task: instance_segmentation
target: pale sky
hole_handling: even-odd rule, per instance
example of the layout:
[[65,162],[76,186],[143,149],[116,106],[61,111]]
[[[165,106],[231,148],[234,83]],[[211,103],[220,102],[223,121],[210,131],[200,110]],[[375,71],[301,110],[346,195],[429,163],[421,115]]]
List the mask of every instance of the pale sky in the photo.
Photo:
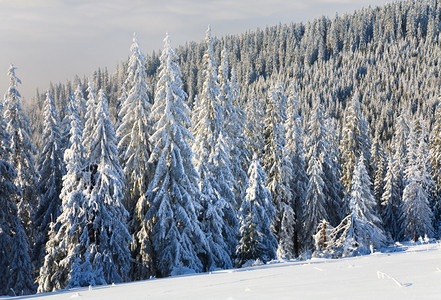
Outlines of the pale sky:
[[174,48],[188,41],[202,41],[208,24],[211,24],[213,35],[218,37],[240,33],[274,24],[307,21],[325,14],[332,18],[335,14],[350,13],[363,7],[381,5],[391,0],[0,0],[0,94],[2,98],[9,84],[7,73],[8,67],[12,63],[18,67],[16,74],[24,83],[18,88],[23,97],[28,99],[34,96],[37,87],[42,92],[48,88],[50,82],[57,83],[72,79],[76,74],[88,76],[100,67],[106,67],[113,72],[117,63],[129,57],[133,33],[136,32],[142,50],[147,54],[162,48],[165,32],[169,33]]

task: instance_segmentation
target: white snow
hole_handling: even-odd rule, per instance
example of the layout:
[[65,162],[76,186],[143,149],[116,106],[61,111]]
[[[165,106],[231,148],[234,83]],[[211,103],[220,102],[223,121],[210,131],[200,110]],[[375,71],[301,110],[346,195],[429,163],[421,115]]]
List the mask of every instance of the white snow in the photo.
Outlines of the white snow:
[[318,258],[302,261],[273,262],[269,264],[246,268],[159,279],[153,279],[139,282],[68,290],[16,298],[0,297],[0,299],[41,299],[45,300],[68,299],[92,299],[96,300],[133,299],[291,299],[441,299],[441,245],[438,241],[428,244],[398,244],[393,248],[388,248],[370,255],[335,260]]

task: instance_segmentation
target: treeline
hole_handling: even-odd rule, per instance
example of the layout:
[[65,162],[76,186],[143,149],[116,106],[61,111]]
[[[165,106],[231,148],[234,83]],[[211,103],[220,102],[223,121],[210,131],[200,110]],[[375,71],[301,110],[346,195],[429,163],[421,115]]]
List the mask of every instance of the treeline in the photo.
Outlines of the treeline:
[[208,29],[204,43],[191,43],[173,50],[167,36],[162,53],[145,57],[134,38],[129,60],[121,64],[112,76],[105,70],[96,71],[89,79],[79,78],[65,84],[52,85],[44,95],[37,93],[29,121],[20,106],[19,82],[13,65],[9,71],[11,85],[1,105],[0,192],[0,275],[0,294],[27,294],[44,291],[238,267],[256,260],[307,258],[312,255],[332,257],[366,254],[391,242],[440,236],[441,146],[441,109],[438,105],[441,13],[439,0],[399,2],[330,19],[325,17],[303,24],[280,25],[221,39],[213,39]]

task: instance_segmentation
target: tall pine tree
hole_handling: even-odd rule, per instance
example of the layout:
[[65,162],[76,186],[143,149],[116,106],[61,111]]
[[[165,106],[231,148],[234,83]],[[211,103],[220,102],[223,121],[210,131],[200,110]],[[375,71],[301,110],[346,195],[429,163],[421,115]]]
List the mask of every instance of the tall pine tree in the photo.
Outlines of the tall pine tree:
[[135,208],[136,203],[141,196],[146,192],[149,180],[152,176],[153,170],[152,166],[148,164],[151,150],[149,140],[149,136],[152,132],[149,116],[152,104],[149,98],[149,88],[146,81],[147,77],[146,62],[145,56],[140,49],[135,35],[130,49],[132,53],[129,59],[127,73],[127,78],[124,85],[128,91],[127,95],[123,98],[118,116],[121,121],[116,132],[119,141],[118,146],[121,162],[124,167],[124,172],[126,179],[126,185],[128,192],[125,202],[126,209],[132,214]]
[[150,139],[154,146],[150,160],[157,165],[155,173],[146,193],[146,199],[137,203],[137,216],[141,222],[141,227],[136,237],[141,246],[141,255],[144,263],[153,275],[160,276],[166,276],[185,273],[191,271],[202,271],[203,266],[198,256],[207,254],[208,248],[207,241],[197,218],[198,200],[200,193],[198,186],[199,177],[192,161],[193,153],[188,143],[193,138],[188,128],[191,124],[189,117],[190,111],[185,102],[187,95],[182,89],[181,72],[176,61],[177,57],[170,45],[167,35],[161,58],[160,73],[155,92],[155,100],[152,109],[152,116],[155,121],[154,132]]
[[89,174],[86,183],[88,187],[87,196],[88,205],[87,209],[88,231],[90,242],[90,259],[93,263],[92,268],[96,276],[101,277],[97,280],[97,284],[103,282],[108,283],[127,281],[130,264],[130,257],[129,244],[132,239],[128,231],[127,225],[128,211],[123,207],[124,174],[117,156],[116,136],[107,106],[107,102],[103,90],[100,90],[96,112],[97,123],[91,139],[90,150],[87,160]]
[[302,227],[304,215],[303,212],[308,184],[308,178],[306,173],[305,152],[303,137],[303,131],[301,128],[301,118],[299,114],[299,101],[293,84],[291,88],[290,95],[288,99],[287,118],[285,125],[286,131],[285,135],[286,141],[286,147],[292,166],[292,172],[291,191],[293,199],[295,218],[294,246],[295,254],[298,255],[302,246],[302,240],[301,236],[303,228]]
[[21,192],[14,183],[15,178],[17,174],[13,165],[8,162],[10,153],[10,136],[6,130],[6,124],[3,118],[3,106],[0,100],[0,198],[0,274],[0,295],[16,295],[29,294],[34,291],[34,287],[32,277],[31,261],[29,256],[30,246],[20,218],[19,219],[16,203],[16,199]]
[[430,186],[427,165],[424,163],[428,154],[423,152],[427,146],[425,141],[425,137],[417,134],[415,121],[411,124],[407,144],[407,164],[405,170],[405,187],[403,193],[403,207],[404,235],[405,239],[410,240],[417,241],[419,237],[427,236],[432,237],[435,232],[432,225],[433,217],[433,213],[430,207],[429,202],[428,187]]
[[266,183],[268,188],[272,195],[272,200],[276,209],[276,214],[273,226],[274,233],[278,240],[279,246],[277,252],[278,258],[291,258],[295,257],[294,242],[295,218],[293,198],[291,193],[292,167],[291,162],[288,157],[288,153],[285,147],[285,130],[284,126],[285,118],[284,112],[287,100],[283,94],[281,85],[279,83],[268,90],[268,100],[266,109],[265,126],[264,168],[268,177]]
[[34,258],[38,267],[44,256],[45,248],[50,223],[55,222],[60,212],[61,201],[59,196],[62,188],[62,178],[65,172],[64,167],[62,147],[62,142],[60,128],[61,123],[58,116],[58,112],[55,107],[54,100],[48,91],[46,95],[44,114],[43,133],[42,137],[43,147],[41,150],[37,169],[41,177],[38,183],[38,189],[40,196],[39,204],[36,211],[34,225],[38,232],[34,254]]
[[87,254],[90,250],[89,222],[87,213],[88,205],[84,191],[86,175],[84,171],[85,150],[82,144],[82,138],[83,124],[79,115],[77,99],[70,98],[67,108],[70,132],[68,146],[64,154],[64,161],[67,173],[63,177],[63,182],[60,196],[61,202],[60,215],[52,227],[46,247],[46,253],[38,281],[39,285],[38,292],[44,292],[73,287],[94,285],[102,283],[92,271],[92,262]]
[[34,157],[36,150],[31,139],[31,131],[29,125],[29,120],[22,110],[20,102],[21,95],[18,90],[18,86],[21,82],[15,74],[16,67],[11,64],[8,74],[10,78],[10,85],[5,97],[4,106],[5,104],[4,113],[5,121],[7,125],[6,129],[10,137],[10,146],[11,152],[9,158],[9,162],[15,167],[17,174],[14,180],[14,184],[20,189],[21,193],[17,195],[15,200],[18,208],[18,215],[23,223],[24,227],[29,239],[31,245],[33,245],[34,239],[34,234],[32,220],[32,216],[37,205],[38,198],[35,192],[38,176],[35,167]]
[[259,260],[266,262],[276,257],[277,241],[272,232],[271,227],[275,217],[276,211],[271,199],[271,192],[265,187],[266,177],[265,173],[255,155],[248,171],[249,180],[245,198],[242,203],[238,213],[240,222],[240,241],[236,251],[236,265],[241,266],[250,260]]

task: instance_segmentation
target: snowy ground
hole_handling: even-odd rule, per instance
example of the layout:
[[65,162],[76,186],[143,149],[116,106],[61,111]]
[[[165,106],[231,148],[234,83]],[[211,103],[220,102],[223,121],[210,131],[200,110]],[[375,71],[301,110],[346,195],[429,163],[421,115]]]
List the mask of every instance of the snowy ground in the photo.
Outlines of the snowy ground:
[[401,245],[371,255],[335,260],[314,258],[306,261],[277,262],[261,266],[202,274],[152,280],[109,286],[76,289],[16,298],[0,297],[0,299],[40,299],[45,300],[68,299],[104,299],[108,300],[133,299],[291,299],[441,299],[441,245],[439,241],[435,243],[418,245]]

